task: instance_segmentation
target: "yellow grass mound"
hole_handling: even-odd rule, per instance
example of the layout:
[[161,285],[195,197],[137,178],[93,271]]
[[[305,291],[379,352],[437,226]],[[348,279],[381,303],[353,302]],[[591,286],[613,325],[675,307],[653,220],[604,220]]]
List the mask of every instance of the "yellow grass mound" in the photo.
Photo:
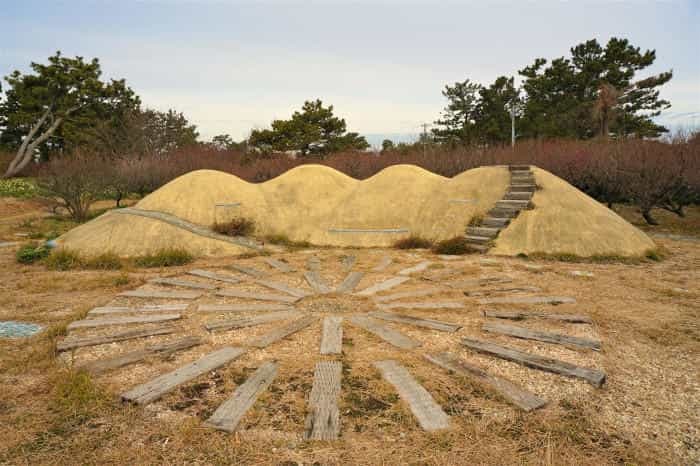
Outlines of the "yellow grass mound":
[[[67,233],[58,239],[59,245],[87,255],[113,252],[123,256],[143,255],[167,248],[183,248],[196,255],[224,255],[250,252],[249,244],[211,233],[210,226],[237,218],[248,218],[256,223],[256,237],[283,236],[292,241],[305,241],[318,245],[346,247],[372,247],[389,246],[398,240],[410,236],[418,236],[436,241],[463,235],[470,221],[483,218],[507,190],[511,174],[506,167],[482,167],[464,172],[452,178],[446,178],[410,165],[392,166],[363,181],[356,180],[328,167],[304,164],[262,184],[248,183],[233,175],[210,170],[199,170],[179,177],[143,199],[132,208],[109,212]],[[632,256],[641,255],[655,246],[648,237],[611,211],[558,178],[542,170],[534,169],[540,188],[532,198],[536,209],[522,212],[499,236],[490,252],[508,255],[537,252],[554,254],[567,253],[585,256],[608,254]]]

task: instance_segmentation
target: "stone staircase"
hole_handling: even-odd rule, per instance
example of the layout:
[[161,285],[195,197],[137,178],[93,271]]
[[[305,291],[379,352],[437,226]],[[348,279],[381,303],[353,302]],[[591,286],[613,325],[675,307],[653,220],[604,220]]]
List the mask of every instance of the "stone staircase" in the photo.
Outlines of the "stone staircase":
[[531,199],[536,188],[535,179],[529,165],[509,165],[509,169],[511,177],[509,188],[502,199],[496,203],[486,216],[478,225],[468,227],[466,231],[466,238],[469,246],[475,250],[482,252],[488,251],[501,230],[507,227],[511,220],[516,217],[521,211],[531,207]]

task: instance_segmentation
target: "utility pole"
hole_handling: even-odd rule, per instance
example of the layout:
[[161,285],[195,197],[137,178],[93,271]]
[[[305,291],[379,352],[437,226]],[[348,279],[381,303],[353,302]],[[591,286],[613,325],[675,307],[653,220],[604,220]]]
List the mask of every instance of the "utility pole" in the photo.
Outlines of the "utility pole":
[[423,155],[426,156],[427,136],[427,128],[429,124],[428,123],[424,123],[421,125],[423,128]]
[[514,84],[514,76],[512,79],[514,92],[510,110],[511,116],[511,145],[513,149],[515,145],[515,106],[516,98]]

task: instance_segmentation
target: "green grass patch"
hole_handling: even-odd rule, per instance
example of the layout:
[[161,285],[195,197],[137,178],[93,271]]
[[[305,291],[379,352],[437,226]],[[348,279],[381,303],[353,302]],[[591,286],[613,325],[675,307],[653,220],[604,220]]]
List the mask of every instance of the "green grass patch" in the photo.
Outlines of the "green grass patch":
[[399,240],[394,243],[393,247],[397,249],[429,249],[434,245],[430,240],[416,236],[410,236],[410,237]]
[[666,258],[666,253],[660,248],[649,250],[640,256],[626,256],[611,254],[606,254],[587,256],[582,256],[571,253],[558,253],[554,254],[546,253],[532,253],[528,255],[522,254],[517,256],[526,259],[530,259],[554,261],[574,263],[595,263],[608,264],[612,263],[631,264],[638,264],[650,261],[660,261]]
[[0,197],[32,198],[39,196],[39,191],[33,180],[26,178],[12,178],[8,179],[0,179]]
[[472,248],[464,237],[457,237],[438,242],[433,246],[432,250],[435,254],[448,255],[463,255],[478,252],[473,248]]
[[169,249],[163,249],[152,254],[149,254],[137,257],[133,260],[136,266],[149,268],[154,267],[159,267],[178,266],[187,264],[193,261],[194,257],[188,252],[182,249],[171,248]]
[[49,256],[45,258],[44,263],[48,269],[53,270],[63,271],[81,268],[83,264],[79,255],[71,250],[62,248],[52,251]]
[[50,254],[50,249],[43,245],[39,245],[38,243],[31,243],[21,247],[16,254],[16,259],[18,263],[25,264],[31,264],[44,259]]

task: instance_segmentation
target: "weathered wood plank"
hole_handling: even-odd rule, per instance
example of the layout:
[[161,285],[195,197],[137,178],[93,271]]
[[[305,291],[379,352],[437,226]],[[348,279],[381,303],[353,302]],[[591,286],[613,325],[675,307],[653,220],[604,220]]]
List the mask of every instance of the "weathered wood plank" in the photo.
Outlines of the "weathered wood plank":
[[398,314],[378,311],[368,313],[372,317],[392,322],[402,323],[420,327],[428,328],[441,331],[450,332],[456,332],[462,327],[461,325],[430,319],[424,319],[402,314]]
[[252,267],[244,266],[236,264],[233,264],[226,266],[231,269],[250,276],[257,278],[264,278],[267,274],[259,270]]
[[404,334],[376,322],[364,316],[353,316],[350,320],[353,324],[375,335],[381,339],[392,345],[402,349],[414,349],[422,345],[421,343],[411,338]]
[[293,310],[286,310],[248,317],[242,317],[234,319],[207,321],[204,326],[208,331],[220,331],[255,326],[277,321],[298,317],[300,314]]
[[285,338],[307,327],[318,319],[314,316],[307,316],[275,329],[268,333],[256,338],[249,343],[249,346],[252,346],[260,348],[264,348]]
[[228,297],[232,297],[265,301],[272,301],[289,303],[293,303],[302,298],[292,296],[249,292],[229,289],[224,290],[220,290],[215,293],[217,296]]
[[169,286],[183,287],[187,288],[207,290],[214,290],[218,287],[208,284],[205,284],[179,279],[167,277],[160,277],[149,280],[149,283],[154,284]]
[[269,265],[274,268],[283,273],[288,273],[297,271],[292,266],[285,262],[277,259],[271,258],[264,258],[263,260]]
[[175,327],[168,325],[149,328],[139,328],[121,331],[105,335],[93,336],[71,337],[65,339],[57,344],[57,351],[65,351],[83,347],[94,346],[116,342],[153,336],[170,334],[176,331]]
[[358,271],[354,271],[348,273],[342,283],[340,283],[336,289],[336,293],[352,293],[366,273]]
[[429,361],[451,372],[468,377],[473,380],[496,392],[507,401],[521,409],[528,412],[542,407],[546,404],[545,400],[511,382],[506,379],[492,375],[480,368],[467,363],[448,353],[442,353],[438,354],[425,354],[424,357]]
[[566,314],[553,314],[541,312],[506,311],[494,310],[487,310],[483,312],[485,317],[513,320],[522,320],[534,318],[537,318],[562,321],[569,323],[579,323],[592,324],[592,319],[588,316],[584,315]]
[[343,318],[338,316],[330,316],[324,318],[322,328],[322,334],[320,348],[320,354],[340,354],[342,351],[342,341],[343,333],[342,324]]
[[240,283],[240,279],[230,276],[228,276],[205,270],[198,269],[194,269],[187,272],[188,274],[208,279],[227,283],[234,284]]
[[463,292],[465,296],[475,297],[482,296],[488,296],[493,294],[508,293],[521,293],[538,292],[542,291],[541,288],[533,286],[522,286],[520,287],[508,287],[488,289],[470,290],[466,290]]
[[322,294],[326,294],[331,292],[332,290],[325,282],[317,271],[307,271],[303,274],[307,282],[316,293]]
[[425,289],[414,291],[401,292],[387,295],[377,296],[374,299],[375,302],[379,302],[381,303],[400,299],[409,298],[413,298],[426,296],[430,296],[442,292],[439,288],[431,288],[429,289]]
[[377,307],[381,309],[396,309],[400,308],[413,309],[461,309],[465,307],[465,304],[461,302],[449,301],[437,301],[433,302],[394,302],[387,304],[377,303]]
[[463,288],[468,288],[478,286],[485,286],[489,285],[498,284],[509,283],[513,281],[512,278],[506,277],[484,277],[476,279],[468,279],[451,282],[446,283],[447,286],[458,289]]
[[427,269],[432,263],[432,261],[423,261],[418,264],[414,266],[404,269],[398,272],[398,275],[407,276],[417,272],[421,272]]
[[139,289],[137,290],[133,290],[120,293],[117,296],[133,298],[144,298],[167,299],[183,299],[190,300],[197,299],[202,296],[203,293],[199,292],[171,291],[143,290]]
[[277,281],[257,279],[258,280],[253,280],[253,282],[262,286],[279,291],[281,291],[297,298],[302,298],[310,295],[311,293],[288,285]]
[[382,258],[382,260],[371,270],[375,272],[380,272],[385,270],[388,266],[392,264],[393,260],[390,256],[386,256]]
[[198,312],[213,313],[242,312],[251,312],[293,310],[294,308],[285,304],[200,304],[198,307]]
[[528,329],[523,327],[493,322],[488,322],[482,325],[482,330],[493,333],[500,334],[522,339],[532,340],[555,344],[595,350],[600,350],[601,342],[598,340],[576,337],[544,331]]
[[90,328],[106,326],[126,325],[148,323],[156,323],[181,319],[181,314],[177,313],[171,314],[146,315],[134,316],[126,316],[98,319],[88,319],[71,322],[67,327],[68,330],[72,330],[80,328]]
[[183,311],[187,309],[189,305],[187,304],[163,304],[161,305],[145,305],[133,307],[123,306],[106,306],[94,308],[88,312],[88,315],[103,315],[114,314],[137,313],[162,312],[177,311]]
[[464,272],[464,269],[454,268],[450,268],[448,269],[440,269],[433,271],[427,272],[421,276],[422,278],[429,281],[441,281],[446,279],[460,274]]
[[465,338],[460,342],[465,346],[476,351],[491,355],[529,367],[562,375],[582,379],[597,387],[601,387],[605,380],[605,375],[602,371],[578,366],[565,362],[522,351],[488,342]]
[[406,369],[397,362],[392,360],[376,361],[373,365],[379,370],[386,381],[393,385],[402,400],[407,403],[411,411],[416,418],[420,426],[427,431],[432,431],[441,429],[445,429],[449,427],[449,417],[436,402],[427,390],[414,379]]
[[337,361],[323,361],[317,363],[315,367],[313,384],[309,400],[309,413],[307,417],[304,438],[308,440],[319,440],[332,441],[338,438],[340,430],[340,415],[337,403],[341,390],[342,364]]
[[139,362],[155,354],[161,356],[166,356],[182,350],[189,349],[202,343],[200,337],[190,336],[179,340],[171,341],[156,345],[146,347],[142,349],[128,352],[115,356],[97,360],[84,364],[78,366],[79,369],[85,370],[93,374],[98,374]]
[[400,277],[393,277],[364,289],[360,291],[355,293],[355,295],[362,296],[369,296],[381,291],[385,291],[401,284],[410,279],[411,278],[402,276]]
[[277,375],[278,364],[274,362],[266,362],[261,366],[241,385],[236,389],[230,398],[220,405],[210,418],[205,421],[205,424],[213,428],[231,433],[235,431],[239,423],[246,413],[254,404],[262,392],[267,389]]
[[148,382],[137,386],[121,395],[121,398],[126,401],[130,401],[139,404],[147,404],[154,401],[183,384],[201,375],[218,368],[239,357],[246,351],[242,348],[226,347],[208,354],[199,359],[168,373],[162,375]]
[[531,297],[510,297],[486,298],[478,300],[478,304],[550,304],[555,305],[567,303],[575,303],[576,299],[569,297],[545,296],[535,296]]

